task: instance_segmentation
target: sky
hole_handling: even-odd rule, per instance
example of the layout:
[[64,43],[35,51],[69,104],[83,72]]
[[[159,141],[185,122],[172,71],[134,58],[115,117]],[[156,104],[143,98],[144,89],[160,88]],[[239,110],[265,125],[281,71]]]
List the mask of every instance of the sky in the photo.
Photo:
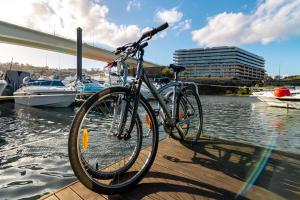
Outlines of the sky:
[[[173,62],[173,52],[178,49],[198,48],[218,46],[237,46],[265,58],[265,68],[268,74],[275,75],[279,73],[279,67],[281,75],[289,75],[300,74],[300,0],[241,0],[237,1],[223,0],[89,0],[0,0],[0,20],[72,39],[76,39],[76,29],[79,25],[83,30],[83,41],[110,50],[126,43],[135,41],[144,32],[165,22],[169,23],[170,27],[153,38],[145,53],[145,59],[162,65],[167,65]],[[14,62],[26,63],[41,66],[49,66],[55,68],[76,68],[76,57],[58,53],[1,43],[0,44],[0,62],[10,62],[13,57]],[[83,68],[102,68],[106,63],[87,59],[83,59]]]

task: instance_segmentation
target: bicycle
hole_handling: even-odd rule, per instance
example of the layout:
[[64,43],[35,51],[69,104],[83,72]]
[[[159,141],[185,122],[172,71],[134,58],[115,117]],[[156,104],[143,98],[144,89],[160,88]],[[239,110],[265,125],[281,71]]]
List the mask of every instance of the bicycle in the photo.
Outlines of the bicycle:
[[[156,89],[145,74],[143,68],[143,64],[144,48],[148,45],[147,41],[151,39],[155,34],[167,28],[169,24],[165,23],[159,27],[144,33],[138,41],[123,46],[116,49],[115,54],[122,54],[118,60],[111,63],[109,67],[118,66],[123,76],[123,86],[106,88],[102,91],[91,96],[81,107],[74,118],[71,126],[68,145],[69,157],[72,168],[78,179],[88,188],[98,193],[109,194],[121,193],[130,189],[138,183],[146,174],[149,170],[154,160],[157,151],[159,136],[159,127],[158,118],[166,131],[170,136],[183,142],[194,143],[199,139],[202,131],[202,109],[197,87],[194,83],[185,83],[178,81],[178,73],[186,68],[174,65],[169,66],[175,71],[175,80],[158,89]],[[124,61],[129,57],[134,57],[137,56],[137,69],[135,79],[130,83],[126,82],[128,66]],[[158,101],[159,105],[158,109],[153,110],[150,104],[145,97],[140,94],[142,82],[146,84],[154,98]],[[190,102],[192,97],[195,102]],[[143,119],[145,119],[145,123],[142,123]]]

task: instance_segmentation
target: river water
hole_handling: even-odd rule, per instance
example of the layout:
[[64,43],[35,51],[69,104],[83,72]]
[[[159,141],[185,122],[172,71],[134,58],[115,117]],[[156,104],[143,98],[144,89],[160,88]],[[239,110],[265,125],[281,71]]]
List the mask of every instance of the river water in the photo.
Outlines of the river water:
[[[54,191],[63,186],[75,180],[73,173],[68,161],[67,142],[69,127],[76,110],[71,108],[63,109],[45,109],[27,107],[10,103],[0,103],[0,199],[34,199]],[[204,134],[215,137],[263,146],[268,145],[271,140],[276,142],[272,143],[274,149],[300,154],[300,110],[289,110],[278,108],[267,107],[264,103],[250,97],[201,96],[203,106],[204,118]]]

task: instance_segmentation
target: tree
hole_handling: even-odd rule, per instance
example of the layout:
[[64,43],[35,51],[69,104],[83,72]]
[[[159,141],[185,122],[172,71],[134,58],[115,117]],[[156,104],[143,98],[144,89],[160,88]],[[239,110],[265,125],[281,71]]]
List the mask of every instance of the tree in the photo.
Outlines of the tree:
[[188,76],[188,74],[187,70],[184,70],[182,73],[183,76],[186,77]]
[[162,75],[168,77],[169,77],[170,73],[170,72],[169,68],[166,67],[162,69]]

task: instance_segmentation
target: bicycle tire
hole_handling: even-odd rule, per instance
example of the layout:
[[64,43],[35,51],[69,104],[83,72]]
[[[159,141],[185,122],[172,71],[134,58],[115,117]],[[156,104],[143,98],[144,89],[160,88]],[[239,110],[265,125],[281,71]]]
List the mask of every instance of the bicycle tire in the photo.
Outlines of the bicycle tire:
[[[134,155],[130,161],[123,167],[117,171],[113,172],[101,172],[97,171],[91,166],[82,158],[83,165],[85,166],[86,170],[93,178],[102,179],[109,179],[114,178],[112,177],[116,175],[114,174],[122,174],[122,173],[127,171],[134,163],[141,149],[141,143],[139,143],[136,149],[137,149]],[[138,115],[137,114],[136,119],[137,129],[140,130],[141,130],[141,121]],[[129,112],[132,112],[132,108],[131,109],[130,107]],[[142,138],[142,135],[139,136]]]
[[188,113],[187,112],[191,106],[190,103],[186,102],[185,98],[188,96],[193,96],[195,102],[192,102],[197,104],[197,111],[195,108],[195,112],[198,111],[198,115],[194,117],[197,121],[196,126],[195,124],[197,130],[195,130],[191,131],[191,124],[187,122],[182,124],[182,126],[186,126],[186,128],[183,128],[184,132],[183,138],[179,133],[178,134],[179,130],[175,130],[170,133],[170,136],[175,139],[184,142],[192,144],[196,143],[199,139],[201,137],[203,125],[203,114],[201,102],[199,96],[196,92],[194,88],[188,86],[184,88],[182,92],[178,94],[176,105],[176,115],[175,113],[176,119],[176,123],[180,122],[180,112],[183,112],[184,117],[187,117]]
[[[140,98],[139,107],[145,108],[145,112],[150,120],[152,133],[151,136],[153,137],[148,140],[151,144],[146,152],[137,151],[139,158],[146,157],[145,162],[141,164],[141,168],[135,172],[130,170],[136,170],[132,166],[138,165],[138,161],[139,160],[135,159],[133,165],[118,174],[118,182],[115,177],[111,181],[107,181],[104,177],[91,173],[90,169],[86,167],[81,155],[80,148],[80,133],[82,122],[93,105],[100,102],[108,96],[115,94],[126,94],[126,95],[131,93],[130,89],[123,87],[112,87],[104,90],[98,93],[89,98],[81,107],[77,113],[73,121],[71,126],[68,145],[69,157],[70,163],[76,177],[87,187],[95,192],[103,194],[112,194],[121,193],[126,191],[130,189],[138,183],[146,174],[150,168],[154,160],[157,151],[158,143],[158,125],[153,110],[149,104],[142,95]],[[130,179],[123,181],[125,182],[120,182],[127,174]],[[134,175],[131,176],[129,175],[134,172]],[[138,118],[137,121],[141,121]],[[146,141],[144,138],[142,141]],[[142,135],[144,137],[143,132]]]

